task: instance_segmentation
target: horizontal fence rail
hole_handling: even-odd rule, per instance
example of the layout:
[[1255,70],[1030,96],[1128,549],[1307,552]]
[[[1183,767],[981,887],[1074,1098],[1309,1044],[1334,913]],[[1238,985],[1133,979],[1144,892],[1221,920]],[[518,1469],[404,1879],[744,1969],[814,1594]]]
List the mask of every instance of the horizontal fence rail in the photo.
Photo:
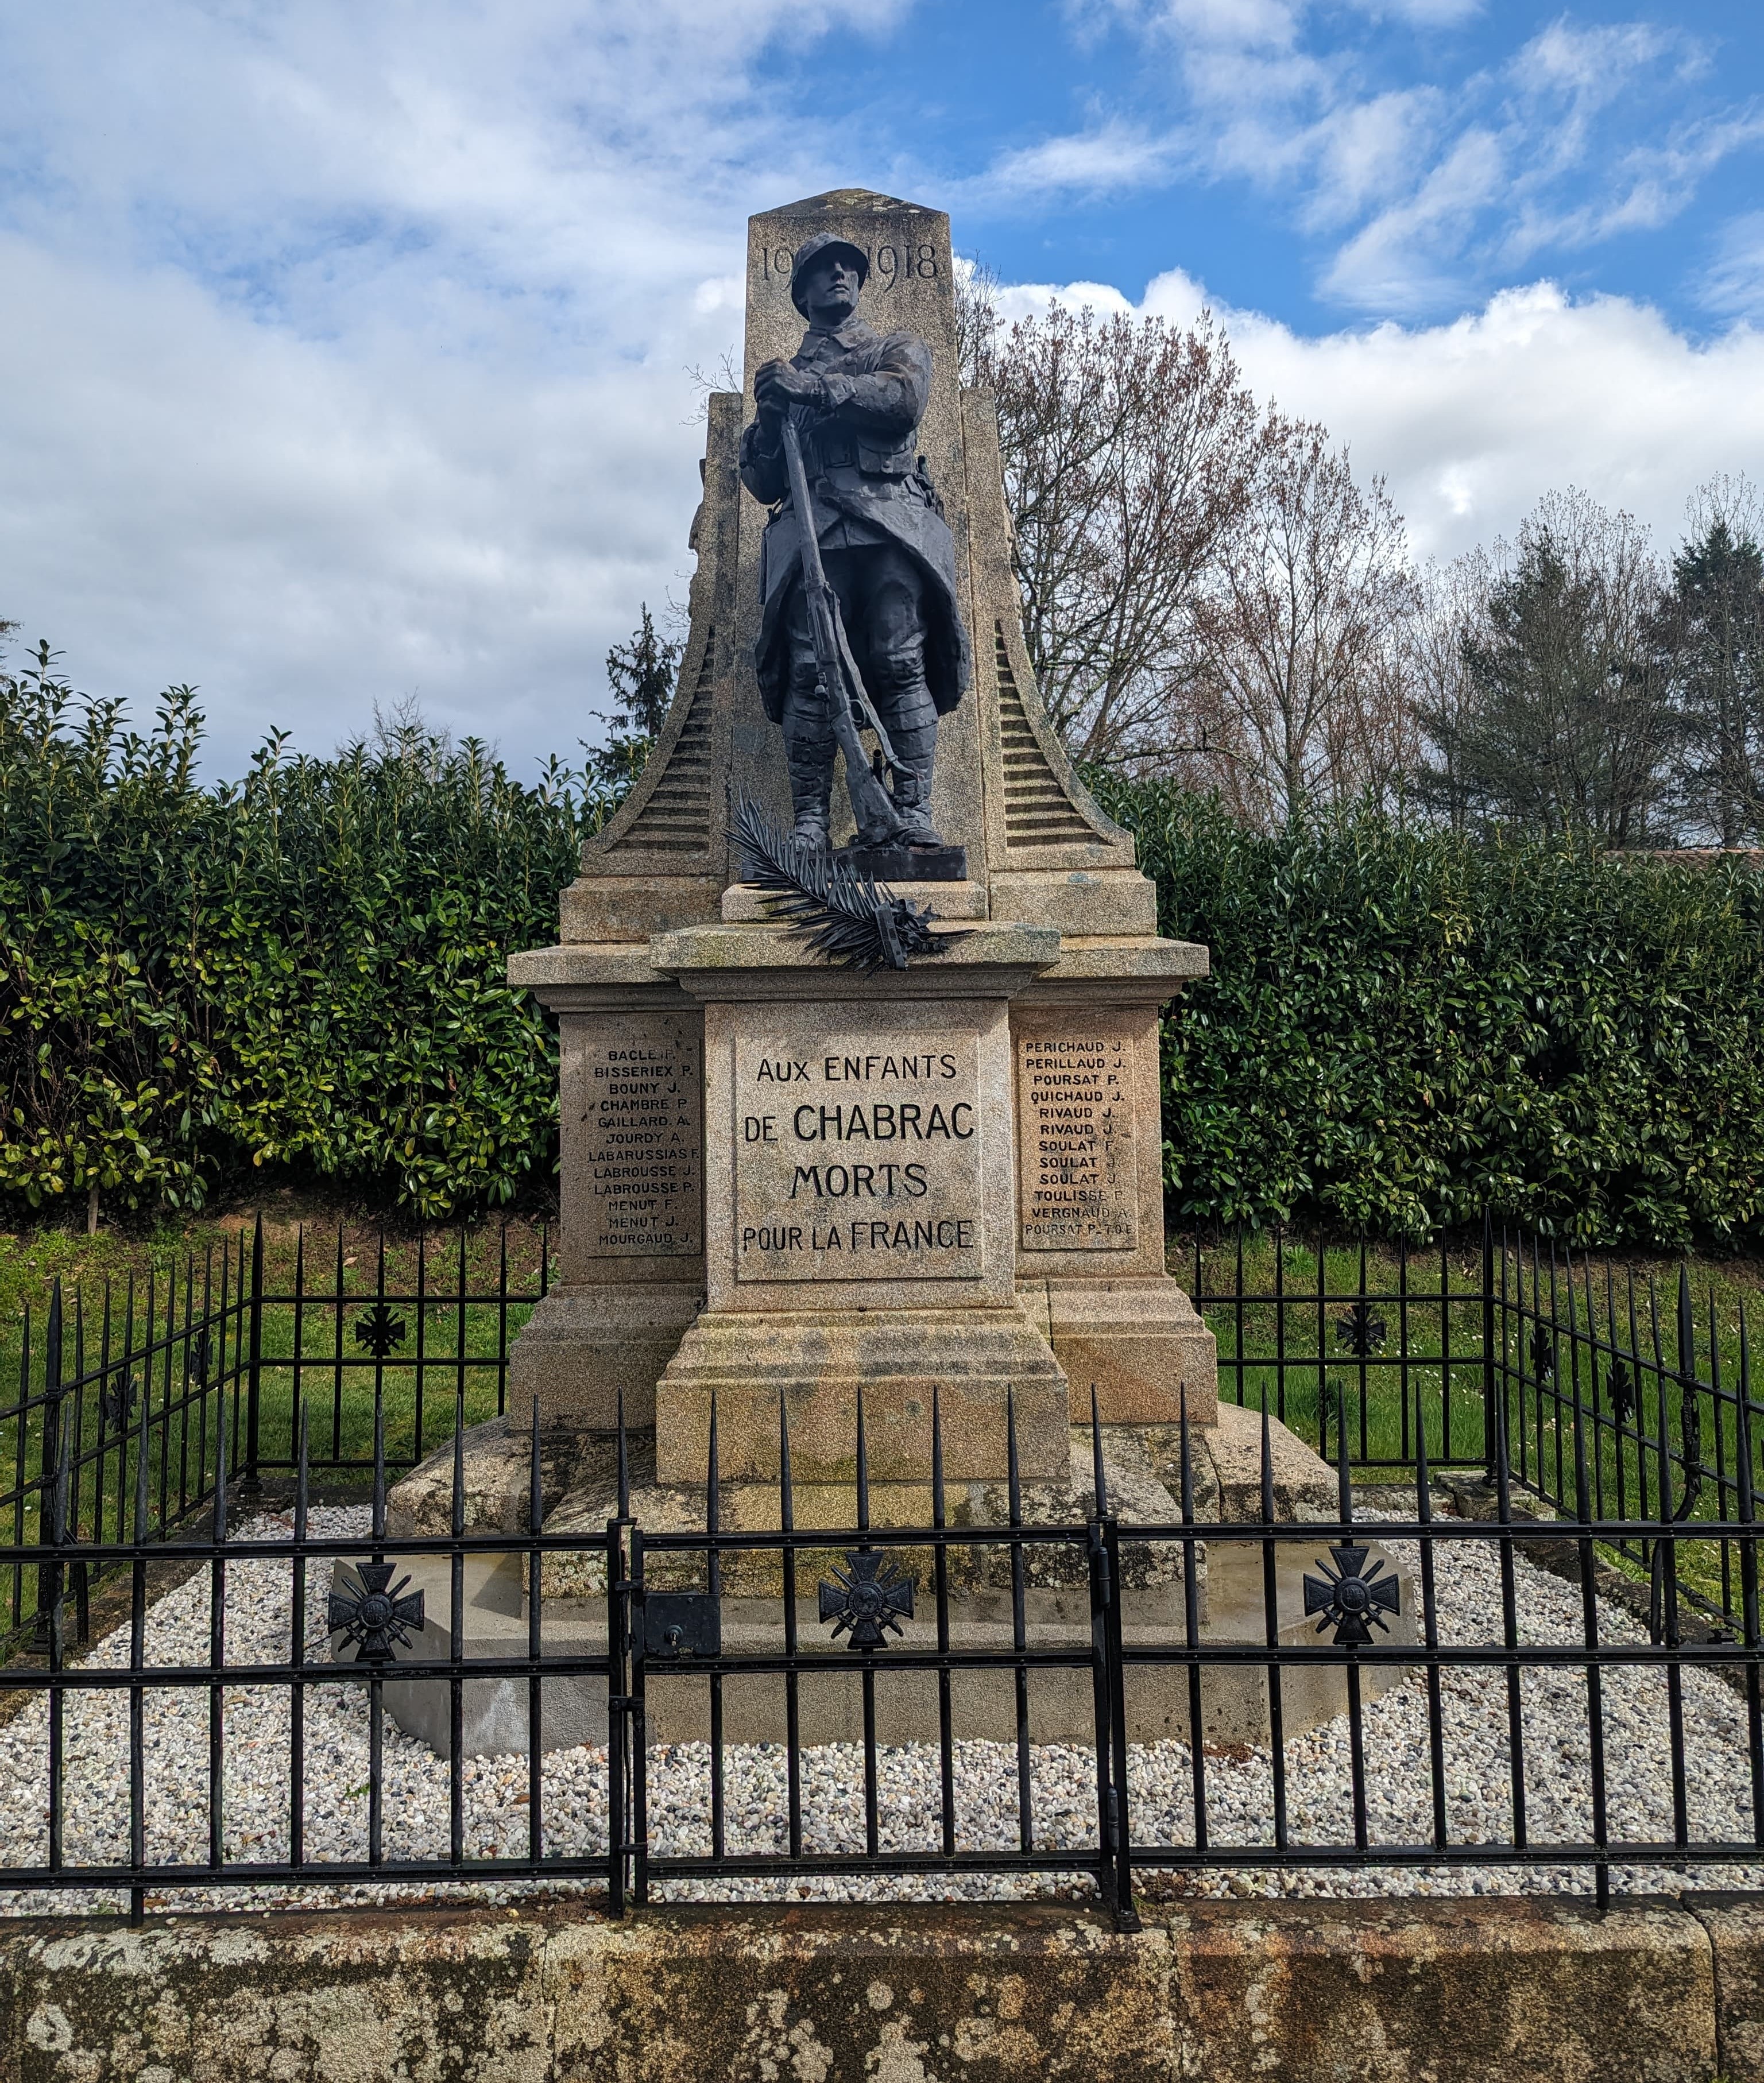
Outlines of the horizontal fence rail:
[[[298,1239],[291,1280],[269,1278],[261,1229],[212,1260],[108,1298],[60,1295],[21,1334],[8,1494],[13,1653],[0,1667],[0,1888],[22,1906],[112,1904],[135,1916],[186,1891],[552,1887],[603,1892],[615,1911],[680,1892],[821,1891],[855,1877],[897,1887],[1075,1887],[1131,1926],[1138,1895],[1232,1874],[1548,1870],[1604,1901],[1614,1875],[1665,1869],[1747,1886],[1764,1868],[1764,1706],[1749,1328],[1680,1282],[1669,1308],[1631,1278],[1489,1230],[1480,1251],[1415,1261],[1293,1251],[1284,1239],[1195,1257],[1195,1299],[1220,1337],[1221,1396],[1261,1410],[1260,1495],[1252,1515],[1219,1520],[1204,1450],[1182,1410],[1165,1519],[1120,1515],[1093,1397],[1088,1485],[1038,1502],[1020,1471],[1013,1403],[997,1519],[948,1494],[941,1396],[929,1410],[923,1523],[875,1523],[865,1407],[856,1400],[848,1526],[798,1525],[789,1407],[780,1403],[772,1515],[731,1520],[713,1401],[699,1523],[648,1524],[622,1419],[603,1520],[548,1528],[537,1407],[510,1419],[528,1489],[523,1526],[469,1531],[465,1437],[474,1418],[505,1411],[508,1346],[547,1276],[513,1270],[506,1232],[493,1281],[473,1280],[464,1244],[418,1247],[402,1280],[387,1255],[327,1244],[322,1282]],[[1323,1450],[1334,1472],[1331,1519],[1279,1516],[1273,1426],[1282,1419]],[[446,1530],[412,1532],[393,1485],[425,1447],[452,1446]],[[318,1481],[359,1468],[368,1480],[353,1502]],[[1223,1625],[1233,1583],[1248,1621]]]

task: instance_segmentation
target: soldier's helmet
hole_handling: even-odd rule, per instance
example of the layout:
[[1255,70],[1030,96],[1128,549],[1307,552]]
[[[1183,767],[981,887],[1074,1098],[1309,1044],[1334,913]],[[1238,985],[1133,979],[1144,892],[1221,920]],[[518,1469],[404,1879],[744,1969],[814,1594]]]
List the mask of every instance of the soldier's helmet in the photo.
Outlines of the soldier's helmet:
[[801,286],[806,272],[818,260],[833,252],[847,260],[856,269],[861,289],[870,273],[869,259],[861,249],[835,234],[829,232],[814,234],[797,250],[793,262],[791,278],[791,299],[802,315],[807,316]]

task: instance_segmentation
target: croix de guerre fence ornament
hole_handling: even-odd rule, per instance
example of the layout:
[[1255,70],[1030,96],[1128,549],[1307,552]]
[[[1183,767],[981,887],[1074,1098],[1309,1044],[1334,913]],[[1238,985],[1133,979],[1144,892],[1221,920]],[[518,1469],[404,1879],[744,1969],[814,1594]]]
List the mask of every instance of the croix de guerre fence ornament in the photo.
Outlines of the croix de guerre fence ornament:
[[358,1565],[354,1571],[355,1584],[328,1594],[327,1620],[329,1631],[355,1644],[361,1662],[391,1662],[397,1648],[408,1647],[425,1622],[425,1595],[421,1590],[410,1591],[408,1576],[393,1584],[396,1565],[374,1560]]
[[1318,1633],[1333,1627],[1336,1646],[1365,1647],[1373,1644],[1373,1627],[1388,1633],[1389,1623],[1384,1616],[1400,1612],[1400,1578],[1365,1544],[1343,1541],[1330,1547],[1333,1563],[1319,1561],[1322,1578],[1305,1574],[1302,1580],[1305,1614],[1318,1616]]
[[[806,239],[794,255],[790,294],[810,328],[796,357],[765,361],[755,374],[757,416],[741,439],[740,475],[754,496],[773,508],[761,547],[762,622],[754,652],[764,709],[784,731],[797,840],[822,852],[828,849],[834,754],[841,753],[857,833],[851,865],[895,879],[960,879],[966,872],[965,850],[945,847],[929,810],[939,716],[956,707],[970,678],[969,644],[959,609],[954,539],[916,442],[933,379],[930,347],[908,331],[878,335],[857,315],[869,259],[857,246],[829,232]],[[867,729],[877,741],[873,758],[859,733]]]
[[372,1308],[358,1319],[353,1329],[357,1343],[375,1358],[383,1360],[404,1344],[408,1334],[404,1318],[392,1312],[383,1299],[376,1301]]
[[903,1634],[902,1620],[914,1616],[914,1591],[911,1579],[898,1573],[884,1550],[861,1546],[846,1553],[844,1568],[834,1565],[832,1582],[823,1581],[818,1586],[819,1618],[823,1625],[831,1623],[834,1639],[848,1633],[849,1649],[862,1653],[886,1648],[889,1633]]

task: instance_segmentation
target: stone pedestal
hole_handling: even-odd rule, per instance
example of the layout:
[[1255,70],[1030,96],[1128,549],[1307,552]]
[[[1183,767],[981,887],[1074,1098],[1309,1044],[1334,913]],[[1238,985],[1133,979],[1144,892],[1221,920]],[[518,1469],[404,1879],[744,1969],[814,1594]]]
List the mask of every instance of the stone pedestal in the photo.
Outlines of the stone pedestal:
[[1209,1425],[1217,1405],[1215,1341],[1165,1266],[1158,1018],[1187,951],[1183,943],[1062,936],[1063,960],[1041,974],[1012,1005],[1018,1174],[1017,1278],[1020,1292],[1072,1384],[1073,1422],[1088,1420],[1093,1387],[1105,1423],[1144,1425],[1174,1422],[1185,1392],[1191,1422]]
[[628,1423],[641,1427],[654,1422],[654,1384],[704,1303],[703,1023],[700,1010],[648,965],[615,944],[594,962],[565,965],[541,994],[559,1016],[561,1180],[558,1279],[516,1340],[510,1356],[509,1407],[524,1411],[535,1396],[548,1432],[605,1430],[615,1426],[621,1392]]
[[1052,1350],[1070,1385],[1070,1414],[1075,1422],[1089,1415],[1091,1389],[1096,1390],[1099,1416],[1105,1425],[1174,1424],[1180,1418],[1185,1398],[1191,1423],[1211,1423],[1217,1409],[1216,1344],[1182,1289],[1166,1275],[1140,1278],[1080,1277],[1023,1284],[1024,1305]]
[[[1259,1511],[1259,1419],[1228,1405],[1215,1427],[1195,1434],[1197,1617],[1203,1641],[1265,1642],[1267,1626],[1262,1543],[1232,1539],[1229,1521]],[[1106,1433],[1105,1481],[1123,1525],[1123,1632],[1127,1646],[1152,1647],[1185,1637],[1187,1601],[1180,1543],[1135,1543],[1132,1524],[1169,1519],[1170,1467],[1131,1430]],[[616,1473],[604,1453],[577,1469],[574,1485],[548,1514],[547,1531],[580,1534],[582,1549],[548,1553],[542,1566],[542,1654],[602,1654],[606,1639],[604,1528],[616,1509]],[[797,1730],[805,1744],[862,1740],[858,1666],[821,1624],[810,1587],[844,1556],[804,1542],[797,1553],[797,1640],[820,1667],[802,1675]],[[465,1564],[461,1635],[467,1655],[495,1659],[527,1654],[529,1599],[520,1556],[491,1553]],[[775,1654],[782,1644],[782,1578],[776,1552],[747,1549],[722,1557],[721,1644],[733,1654]],[[962,1649],[1007,1654],[1013,1640],[1008,1562],[1003,1549],[950,1549],[951,1640]],[[472,1434],[467,1453],[467,1523],[472,1528],[524,1526],[529,1443],[498,1420]],[[1032,1649],[1083,1646],[1091,1620],[1081,1562],[1068,1552],[1030,1549],[1026,1636]],[[1268,1675],[1252,1663],[1208,1668],[1203,1684],[1202,1730],[1208,1746],[1261,1744],[1269,1739]],[[465,1755],[527,1749],[530,1695],[522,1678],[467,1679],[462,1700]],[[1192,1730],[1185,1667],[1133,1666],[1125,1687],[1128,1739],[1187,1741]],[[1094,1739],[1094,1702],[1088,1671],[1039,1670],[1028,1688],[1032,1741],[1086,1743]],[[1277,1422],[1271,1427],[1276,1518],[1332,1519],[1337,1509],[1333,1472]],[[651,1663],[647,1723],[654,1743],[706,1740],[709,1688],[687,1661],[678,1667]],[[880,1742],[936,1742],[940,1727],[934,1679],[890,1670],[887,1658],[874,1661]],[[547,1749],[606,1741],[605,1681],[594,1677],[543,1679],[541,1743]],[[952,1688],[956,1739],[1010,1742],[1016,1730],[1015,1685],[1008,1670],[964,1672]],[[442,1449],[393,1490],[389,1515],[395,1535],[442,1535],[451,1525],[451,1447]],[[704,1488],[660,1482],[649,1450],[638,1443],[632,1452],[632,1514],[651,1532],[703,1529]],[[724,1734],[730,1743],[781,1743],[788,1730],[782,1681],[769,1674],[724,1681]],[[1091,1439],[1076,1428],[1064,1480],[1030,1485],[1023,1515],[1029,1523],[1072,1525],[1091,1510]],[[1282,1646],[1315,1643],[1316,1622],[1304,1612],[1303,1580],[1328,1557],[1321,1542],[1280,1544],[1276,1558],[1276,1636]],[[1343,1712],[1345,1673],[1314,1666],[1287,1670],[1281,1679],[1283,1728],[1288,1740]],[[451,1688],[445,1680],[387,1679],[385,1705],[399,1726],[446,1753],[450,1742]],[[411,1654],[446,1658],[452,1626],[451,1566],[446,1557],[414,1557],[400,1566],[425,1596],[426,1625]],[[927,1649],[936,1641],[929,1552],[890,1544],[890,1570],[913,1577],[920,1595],[899,1645]],[[779,1525],[777,1486],[736,1480],[721,1491],[723,1527],[747,1532]],[[847,1483],[796,1485],[797,1528],[849,1527],[852,1493]],[[950,1523],[1002,1520],[1005,1507],[995,1484],[952,1485]],[[700,1588],[702,1559],[663,1553],[649,1556],[647,1576],[653,1588]],[[1406,1578],[1389,1640],[1416,1641],[1416,1587]],[[1369,1703],[1407,1675],[1399,1666],[1363,1669],[1362,1697]],[[929,1496],[901,1489],[902,1520],[924,1523]]]
[[[940,726],[931,813],[966,875],[902,888],[938,915],[943,950],[869,977],[828,965],[772,919],[730,830],[738,799],[789,822],[784,750],[753,670],[764,513],[738,483],[742,397],[712,397],[688,636],[675,698],[644,775],[562,894],[560,945],[514,957],[508,974],[558,1014],[562,1050],[561,1278],[513,1349],[511,1407],[538,1396],[550,1461],[545,1530],[582,1539],[546,1557],[538,1590],[544,1639],[556,1653],[605,1638],[605,1527],[618,1494],[608,1434],[622,1394],[632,1440],[630,1513],[652,1535],[706,1527],[715,1412],[717,1527],[749,1534],[782,1526],[780,1413],[788,1421],[795,1527],[843,1537],[797,1553],[797,1592],[844,1558],[858,1521],[857,1418],[862,1401],[870,1524],[922,1587],[931,1562],[908,1530],[932,1522],[933,1411],[940,1416],[946,1525],[956,1530],[1005,1523],[1013,1436],[1023,1523],[1071,1529],[1094,1512],[1090,1418],[1095,1396],[1110,1502],[1123,1529],[1119,1591],[1128,1641],[1168,1644],[1187,1624],[1184,1542],[1133,1541],[1131,1530],[1177,1519],[1176,1423],[1185,1407],[1193,1430],[1197,1511],[1206,1519],[1258,1515],[1260,1463],[1254,1421],[1217,1406],[1214,1342],[1165,1265],[1158,1020],[1185,980],[1206,975],[1206,949],[1164,936],[1132,842],[1082,787],[1047,720],[1024,642],[992,400],[958,387],[948,220],[894,199],[844,190],[751,220],[744,376],[802,338],[789,290],[793,250],[810,234],[833,231],[870,258],[869,319],[925,341],[933,374],[916,449],[948,518],[974,678]],[[934,1683],[823,1642],[827,1666],[802,1677],[803,1741],[852,1740],[859,1671],[874,1675],[882,1741],[935,1735]],[[725,1648],[774,1652],[784,1640],[782,1554],[759,1544],[727,1551],[719,1565]],[[1030,1646],[1089,1641],[1089,1564],[1080,1543],[1051,1540],[1025,1557]],[[951,1639],[978,1649],[1009,1641],[1010,1543],[950,1546]],[[1196,1542],[1199,1616],[1219,1639],[1261,1640],[1267,1612],[1250,1549],[1221,1541],[1216,1596]],[[466,1588],[468,1649],[522,1654],[532,1587],[484,1557]],[[1129,1673],[1128,1730],[1136,1741],[1188,1733],[1187,1673],[1175,1663]],[[1267,1724],[1266,1679],[1250,1667],[1208,1671],[1203,1713],[1212,1739],[1255,1741]],[[1089,1671],[1035,1673],[1033,1739],[1086,1741],[1094,1729]],[[1014,1679],[995,1671],[961,1674],[954,1732],[1005,1740],[1015,1733]],[[1335,1480],[1316,1456],[1276,1426],[1276,1510],[1328,1516]],[[491,1678],[467,1686],[472,1744],[525,1746],[527,1692]],[[728,1738],[776,1742],[785,1730],[779,1681],[755,1672],[725,1681]],[[656,1663],[648,1712],[652,1741],[705,1734],[704,1685]],[[604,1684],[545,1680],[542,1741],[578,1742],[604,1729]],[[445,1685],[395,1680],[386,1697],[405,1726],[441,1727]],[[1283,1641],[1302,1628],[1302,1549],[1280,1556],[1277,1624]],[[440,1456],[399,1488],[412,1529],[452,1482]],[[1288,1695],[1287,1732],[1339,1710],[1329,1674]],[[487,1427],[478,1524],[524,1509],[493,1463]],[[653,1554],[652,1588],[702,1588],[703,1553]],[[445,1563],[421,1563],[432,1646],[450,1625]],[[833,838],[850,838],[850,817],[835,798]],[[819,1638],[819,1614],[802,1606],[800,1634]]]
[[762,707],[753,666],[765,513],[738,481],[742,396],[711,399],[688,636],[675,698],[645,775],[615,818],[584,846],[580,878],[562,895],[561,944],[513,958],[509,973],[558,1013],[562,1052],[561,1278],[514,1345],[510,1380],[515,1408],[536,1394],[548,1431],[607,1430],[621,1392],[632,1425],[654,1423],[663,1481],[700,1483],[713,1393],[725,1472],[773,1485],[780,1396],[793,1423],[799,1483],[848,1483],[857,1389],[866,1395],[872,1481],[919,1496],[929,1478],[930,1396],[943,1400],[948,1480],[987,1483],[1003,1476],[1006,1398],[1014,1402],[1023,1480],[1058,1484],[1068,1421],[1088,1422],[1093,1384],[1106,1423],[1140,1426],[1210,1419],[1216,1396],[1212,1340],[1165,1268],[1157,1029],[1161,1007],[1207,964],[1205,949],[1158,936],[1154,893],[1132,844],[1082,787],[1046,720],[1024,644],[991,399],[958,387],[949,223],[940,212],[845,190],[755,218],[750,228],[745,382],[762,360],[795,351],[802,328],[789,298],[789,254],[812,234],[833,230],[869,255],[869,321],[914,332],[930,347],[933,380],[916,445],[950,522],[974,679],[940,727],[932,813],[967,873],[912,889],[959,937],[946,953],[869,978],[828,967],[773,923],[730,830],[738,796],[788,818],[782,739]]
[[866,978],[828,970],[775,927],[708,927],[660,936],[651,957],[704,1006],[706,1203],[715,1212],[706,1253],[706,1305],[657,1388],[658,1477],[666,1483],[704,1480],[710,1397],[717,1394],[725,1475],[776,1482],[780,1398],[789,1414],[798,1477],[809,1482],[852,1481],[856,1394],[865,1392],[872,1481],[922,1486],[929,1481],[932,1394],[941,1395],[946,1472],[953,1481],[1004,1474],[1006,1395],[1014,1396],[1021,1468],[1029,1481],[1064,1470],[1069,1399],[1064,1375],[1015,1291],[1011,999],[1059,957],[1059,936],[1050,930],[989,924],[970,930],[908,970]]
[[815,1314],[780,1311],[706,1312],[687,1333],[658,1387],[658,1478],[666,1483],[704,1483],[711,1396],[717,1400],[720,1465],[725,1481],[778,1482],[780,1401],[789,1416],[793,1477],[798,1483],[854,1485],[855,1414],[860,1392],[865,1397],[868,1465],[873,1496],[903,1483],[923,1489],[930,1482],[933,1396],[940,1409],[946,1475],[952,1482],[1001,1477],[1005,1472],[1005,1399],[1012,1398],[1024,1479],[1051,1477],[1064,1466],[1069,1393],[1066,1378],[1026,1312],[1012,1296],[997,1308],[937,1308]]
[[1157,1009],[1204,952],[1150,936],[1068,936],[1050,926],[988,919],[952,926],[947,953],[878,977],[831,969],[776,924],[718,922],[654,936],[640,951],[616,943],[562,948],[515,958],[510,971],[559,1009],[563,1044],[563,1242],[558,1285],[516,1343],[510,1375],[515,1408],[536,1392],[547,1430],[608,1429],[621,1391],[631,1425],[655,1424],[662,1481],[702,1483],[713,1392],[725,1475],[775,1484],[778,1401],[789,1409],[801,1481],[850,1482],[857,1387],[867,1396],[872,1481],[921,1491],[929,1478],[931,1396],[941,1396],[950,1481],[1003,1477],[1007,1394],[1014,1404],[1023,1481],[1053,1480],[1064,1464],[1065,1426],[1089,1419],[1093,1385],[1106,1425],[1151,1426],[1211,1421],[1217,1393],[1212,1338],[1164,1268]]

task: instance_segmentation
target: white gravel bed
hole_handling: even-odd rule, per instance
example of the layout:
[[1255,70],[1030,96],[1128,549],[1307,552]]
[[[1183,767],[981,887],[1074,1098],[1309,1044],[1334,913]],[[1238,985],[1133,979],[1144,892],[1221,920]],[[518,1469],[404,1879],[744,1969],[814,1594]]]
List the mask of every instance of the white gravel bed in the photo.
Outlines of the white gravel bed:
[[[1168,1741],[1131,1747],[1129,1772],[1138,1882],[1149,1892],[1251,1895],[1587,1892],[1590,1871],[1565,1868],[1372,1868],[1158,1874],[1150,1847],[1193,1842],[1189,1747]],[[369,1706],[364,1686],[324,1682],[328,1562],[309,1563],[307,1656],[319,1667],[305,1705],[305,1849],[308,1860],[366,1859],[368,1847]],[[223,1849],[228,1861],[286,1858],[289,1846],[290,1696],[286,1688],[224,1688]],[[1457,1843],[1508,1840],[1512,1830],[1505,1673],[1469,1668],[1441,1675],[1449,1834]],[[71,1864],[125,1860],[128,1849],[129,1696],[70,1693],[63,1713],[64,1857]],[[205,1861],[209,1840],[209,1693],[200,1688],[149,1693],[145,1712],[147,1859],[166,1863]],[[1533,1844],[1590,1837],[1586,1677],[1582,1671],[1538,1669],[1521,1679],[1528,1823]],[[1655,1670],[1608,1668],[1602,1675],[1609,1812],[1614,1839],[1669,1840],[1673,1834],[1666,1675]],[[1373,1844],[1428,1843],[1432,1832],[1426,1687],[1419,1671],[1363,1712],[1369,1832]],[[1690,1839],[1744,1840],[1752,1829],[1745,1703],[1715,1676],[1688,1670],[1682,1677]],[[1071,1873],[1018,1876],[760,1878],[657,1887],[665,1899],[960,1899],[1089,1895],[1089,1878]],[[339,1883],[150,1891],[153,1909],[444,1899],[502,1903],[599,1890],[596,1881]],[[383,1849],[387,1858],[445,1857],[448,1843],[449,1767],[387,1719],[383,1725]],[[0,1868],[46,1861],[49,1708],[40,1696],[0,1727]],[[259,1521],[243,1532],[228,1570],[226,1641],[230,1663],[275,1662],[288,1654],[290,1565],[248,1557],[250,1540],[287,1532],[286,1522]],[[1345,1718],[1287,1743],[1284,1756],[1292,1842],[1352,1844],[1349,1734]],[[607,1842],[605,1753],[586,1747],[546,1755],[542,1788],[545,1848],[552,1853],[591,1855]],[[659,1856],[709,1850],[709,1747],[695,1743],[652,1751],[648,1779],[651,1851]],[[954,1748],[957,1835],[962,1849],[1016,1847],[1017,1753],[1012,1744],[966,1742]],[[808,1849],[861,1853],[865,1841],[862,1757],[855,1746],[831,1744],[802,1753],[802,1804]],[[785,1849],[788,1777],[781,1746],[748,1744],[725,1750],[726,1844],[731,1852]],[[467,1856],[522,1857],[529,1838],[525,1755],[467,1760],[462,1772]],[[1086,1848],[1095,1837],[1095,1764],[1088,1747],[1038,1745],[1031,1752],[1035,1842],[1049,1850]],[[938,1849],[940,1761],[935,1746],[885,1748],[878,1760],[880,1841],[884,1851]],[[1272,1844],[1273,1769],[1265,1747],[1206,1754],[1208,1820],[1215,1847]],[[1445,1644],[1498,1644],[1503,1634],[1495,1546],[1473,1539],[1437,1549],[1440,1638]],[[205,1663],[211,1596],[207,1569],[150,1609],[146,1662]],[[1521,1561],[1517,1564],[1520,1640],[1535,1646],[1579,1642],[1580,1591]],[[1618,1892],[1764,1887],[1763,1857],[1744,1867],[1614,1865]],[[125,1907],[117,1891],[0,1890],[0,1912],[27,1914]],[[311,1515],[316,1536],[365,1534],[365,1510],[323,1509]],[[1622,1610],[1600,1602],[1602,1640],[1643,1641],[1646,1633]],[[125,1667],[130,1634],[126,1625],[94,1646],[89,1663]],[[1391,1546],[1417,1589],[1417,1557],[1406,1544]]]

